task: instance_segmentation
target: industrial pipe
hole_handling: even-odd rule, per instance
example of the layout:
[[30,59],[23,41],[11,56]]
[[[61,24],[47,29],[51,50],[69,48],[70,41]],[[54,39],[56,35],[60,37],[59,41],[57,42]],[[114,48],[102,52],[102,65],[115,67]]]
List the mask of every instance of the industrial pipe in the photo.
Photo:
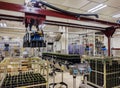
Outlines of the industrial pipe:
[[84,16],[95,16],[96,18],[100,17],[96,14],[81,14],[68,11],[61,9],[49,4],[42,1],[37,2],[35,3],[41,3],[42,5],[46,5],[45,6],[55,10],[61,12],[65,14],[71,15],[79,18],[79,17]]

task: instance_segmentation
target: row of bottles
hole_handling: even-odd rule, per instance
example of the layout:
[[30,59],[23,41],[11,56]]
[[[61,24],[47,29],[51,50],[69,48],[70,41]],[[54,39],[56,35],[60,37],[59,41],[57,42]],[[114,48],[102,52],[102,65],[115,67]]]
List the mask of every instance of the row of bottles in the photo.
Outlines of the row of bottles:
[[[105,59],[93,59],[89,60],[89,61],[92,71],[89,76],[88,79],[88,81],[92,82],[93,84],[97,84],[97,85],[102,87],[104,83],[104,81],[106,81],[106,86],[107,88],[111,88],[117,86],[119,86],[120,84],[120,65],[119,61],[115,60],[109,60],[109,61]],[[104,66],[106,63],[106,75],[104,73]],[[107,80],[104,80],[104,76],[106,76],[106,79]]]
[[46,47],[46,42],[44,40],[44,35],[42,33],[36,32],[34,33],[26,33],[23,39],[23,47]]
[[44,42],[34,41],[30,41],[32,42],[25,42],[23,43],[23,47],[46,47],[46,42],[42,41]]

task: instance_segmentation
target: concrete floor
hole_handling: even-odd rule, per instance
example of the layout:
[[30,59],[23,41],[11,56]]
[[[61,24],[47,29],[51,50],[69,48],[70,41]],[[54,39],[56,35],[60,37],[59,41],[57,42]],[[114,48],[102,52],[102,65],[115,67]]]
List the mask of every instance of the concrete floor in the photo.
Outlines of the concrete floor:
[[[63,77],[64,75],[63,79],[64,81],[68,86],[68,88],[73,88],[73,76],[69,74],[71,73],[66,72],[64,72]],[[57,72],[55,78],[55,82],[59,83],[60,81],[61,83],[62,77],[60,72]],[[79,88],[79,86],[81,82],[82,76],[77,76],[76,79],[76,88]],[[60,84],[56,85],[54,88],[67,88],[65,86],[61,86]],[[50,83],[53,83],[53,77],[50,77],[49,80]],[[81,87],[84,88],[94,88],[92,87],[87,85],[86,87]],[[53,88],[52,86],[50,87]]]

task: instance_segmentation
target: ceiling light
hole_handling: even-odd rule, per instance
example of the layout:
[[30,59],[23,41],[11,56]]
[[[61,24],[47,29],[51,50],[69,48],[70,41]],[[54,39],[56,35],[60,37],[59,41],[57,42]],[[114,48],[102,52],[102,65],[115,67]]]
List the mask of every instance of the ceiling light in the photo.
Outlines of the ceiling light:
[[3,23],[0,23],[0,27],[3,27]]
[[3,27],[7,27],[7,24],[5,23],[3,23]]
[[97,9],[92,11],[92,13],[97,11],[103,8],[107,7],[107,5],[103,5],[103,6]]
[[118,18],[120,17],[120,14],[115,14],[117,15],[114,15],[111,17]]
[[5,23],[0,23],[0,27],[7,27],[7,24]]
[[101,5],[98,5],[93,8],[87,11],[90,12],[102,6],[103,6],[103,4],[99,4]]
[[97,11],[103,8],[107,7],[107,5],[99,4],[101,5],[98,5],[95,7],[89,10],[88,11],[88,12],[92,12],[92,13]]

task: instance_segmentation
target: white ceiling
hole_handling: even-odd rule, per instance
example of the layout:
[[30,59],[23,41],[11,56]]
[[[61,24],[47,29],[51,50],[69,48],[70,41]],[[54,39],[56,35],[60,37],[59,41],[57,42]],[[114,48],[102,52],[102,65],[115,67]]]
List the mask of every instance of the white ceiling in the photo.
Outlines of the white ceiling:
[[59,7],[59,6],[63,9],[70,11],[72,11],[78,13],[88,13],[87,11],[92,8],[100,4],[105,4],[109,5],[107,7],[96,12],[96,15],[97,13],[100,17],[99,19],[105,20],[108,21],[114,22],[118,19],[111,17],[114,15],[118,13],[120,13],[119,8],[120,10],[120,0],[56,0],[58,1],[54,0],[44,0],[51,4]]

